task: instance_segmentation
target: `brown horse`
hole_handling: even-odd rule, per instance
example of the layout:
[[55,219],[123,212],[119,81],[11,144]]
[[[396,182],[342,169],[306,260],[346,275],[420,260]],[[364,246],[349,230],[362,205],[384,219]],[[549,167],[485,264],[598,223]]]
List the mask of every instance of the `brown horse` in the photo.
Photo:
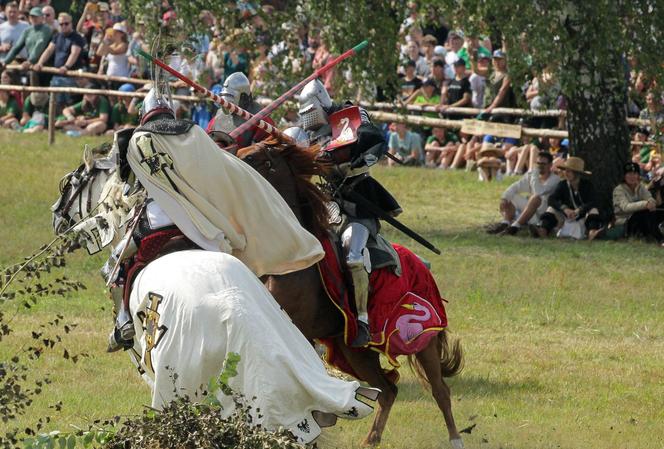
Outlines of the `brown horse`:
[[[326,295],[316,265],[304,270],[286,275],[269,277],[265,282],[273,296],[289,315],[295,324],[308,339],[333,337],[341,351],[360,379],[381,390],[378,407],[372,427],[363,444],[374,445],[379,443],[398,390],[392,379],[386,376],[380,365],[378,352],[370,350],[353,350],[344,345],[342,316]],[[323,235],[329,228],[326,204],[328,198],[311,180],[312,176],[321,174],[324,167],[316,161],[317,147],[306,149],[272,140],[268,140],[240,150],[238,156],[265,177],[284,198],[304,227],[315,235]],[[418,378],[430,384],[433,396],[443,414],[452,445],[455,449],[464,447],[451,411],[450,390],[443,378],[458,374],[462,365],[462,350],[457,340],[450,349],[444,329],[421,351],[408,359]]]

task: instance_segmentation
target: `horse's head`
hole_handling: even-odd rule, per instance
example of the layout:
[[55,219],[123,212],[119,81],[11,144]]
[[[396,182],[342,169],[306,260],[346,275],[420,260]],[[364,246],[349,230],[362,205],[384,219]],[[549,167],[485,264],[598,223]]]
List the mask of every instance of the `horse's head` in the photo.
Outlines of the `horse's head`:
[[123,194],[125,183],[121,181],[118,175],[115,162],[110,152],[111,147],[106,143],[95,149],[85,148],[83,156],[83,164],[63,177],[59,185],[60,197],[51,208],[53,216],[52,224],[55,234],[61,234],[75,226],[77,230],[81,231],[90,251],[94,248],[100,248],[111,242],[118,235],[116,231],[125,223],[127,214],[133,205]]
[[315,235],[321,234],[329,228],[327,206],[328,196],[323,192],[311,181],[311,177],[321,175],[322,169],[316,158],[319,150],[318,146],[304,148],[293,144],[281,142],[275,139],[269,139],[239,150],[237,156],[253,168],[273,186],[291,208],[304,227]]

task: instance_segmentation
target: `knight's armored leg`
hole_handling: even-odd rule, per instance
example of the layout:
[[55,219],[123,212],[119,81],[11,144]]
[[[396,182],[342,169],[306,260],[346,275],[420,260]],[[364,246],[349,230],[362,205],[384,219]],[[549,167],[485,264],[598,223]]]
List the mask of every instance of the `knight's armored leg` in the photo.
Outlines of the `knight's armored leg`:
[[370,233],[368,229],[362,224],[353,222],[344,231],[341,236],[343,245],[346,255],[346,262],[352,279],[354,294],[358,317],[358,335],[351,345],[354,347],[364,347],[369,343],[370,339],[368,310],[369,274],[371,267],[369,252],[366,246]]
[[114,352],[123,349],[128,349],[133,346],[133,339],[135,335],[135,331],[131,315],[123,300],[123,287],[113,287],[110,292],[114,302],[114,309],[116,313],[115,325],[113,330],[110,334],[107,352]]

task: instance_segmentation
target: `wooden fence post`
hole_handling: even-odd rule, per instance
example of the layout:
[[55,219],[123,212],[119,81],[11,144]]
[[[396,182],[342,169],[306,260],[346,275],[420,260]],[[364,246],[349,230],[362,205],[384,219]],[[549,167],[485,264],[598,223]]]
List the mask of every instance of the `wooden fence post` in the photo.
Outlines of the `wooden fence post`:
[[50,146],[54,144],[55,140],[55,125],[56,103],[56,93],[52,92],[49,95],[48,121],[48,145]]

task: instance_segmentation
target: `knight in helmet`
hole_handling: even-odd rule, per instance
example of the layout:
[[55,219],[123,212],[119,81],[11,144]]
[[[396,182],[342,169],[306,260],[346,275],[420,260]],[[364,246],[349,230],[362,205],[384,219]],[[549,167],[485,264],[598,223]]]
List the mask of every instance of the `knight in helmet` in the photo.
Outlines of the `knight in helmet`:
[[341,213],[338,228],[347,267],[352,282],[358,315],[358,335],[352,345],[356,347],[366,346],[370,340],[370,332],[368,312],[369,274],[373,268],[393,266],[396,272],[400,270],[398,259],[391,245],[379,235],[380,226],[379,217],[374,208],[367,208],[367,201],[386,214],[395,216],[402,212],[398,202],[380,183],[370,176],[369,169],[387,152],[387,146],[381,130],[372,124],[366,111],[350,103],[334,104],[322,83],[317,79],[307,83],[299,96],[301,127],[308,134],[310,143],[317,143],[322,147],[318,159],[328,167],[324,176],[327,187],[337,206],[332,205],[333,210],[339,209]]
[[144,100],[139,127],[134,130],[126,130],[116,133],[114,149],[117,155],[119,176],[135,190],[144,191],[145,204],[136,208],[135,226],[115,250],[103,272],[109,285],[120,287],[123,293],[112,295],[123,300],[121,305],[116,304],[116,328],[111,337],[110,349],[127,348],[131,343],[133,327],[127,309],[132,282],[140,269],[155,258],[172,251],[195,248],[228,253],[238,258],[258,276],[284,274],[311,266],[324,256],[318,240],[303,228],[284,200],[264,178],[235,156],[219,149],[202,128],[189,121],[176,119],[167,84],[156,82]]
[[[250,88],[250,82],[243,72],[235,72],[228,76],[223,85],[220,96],[228,101],[253,114],[259,112],[262,108],[253,98]],[[228,134],[246,121],[239,116],[228,113],[220,107],[215,115],[209,123],[207,131],[214,139],[215,132]],[[269,135],[255,125],[236,138],[236,144],[238,148],[243,148],[266,138]],[[271,124],[275,123],[268,117],[262,119]]]

